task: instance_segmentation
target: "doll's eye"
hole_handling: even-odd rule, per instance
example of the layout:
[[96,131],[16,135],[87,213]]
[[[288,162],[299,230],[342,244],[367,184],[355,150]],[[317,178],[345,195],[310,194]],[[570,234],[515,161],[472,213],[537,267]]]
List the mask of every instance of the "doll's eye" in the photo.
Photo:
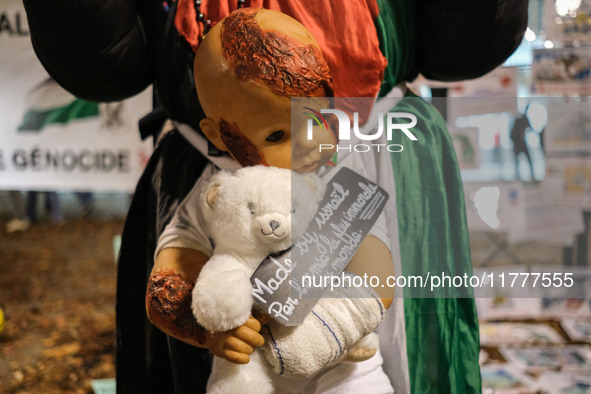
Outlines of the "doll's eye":
[[283,130],[279,130],[272,133],[266,138],[266,141],[271,142],[277,142],[284,138],[285,133]]
[[248,203],[247,206],[250,211],[250,212],[253,216],[255,213],[255,207],[254,203]]
[[296,210],[295,206],[294,209],[293,207],[290,211],[291,214],[295,214]]

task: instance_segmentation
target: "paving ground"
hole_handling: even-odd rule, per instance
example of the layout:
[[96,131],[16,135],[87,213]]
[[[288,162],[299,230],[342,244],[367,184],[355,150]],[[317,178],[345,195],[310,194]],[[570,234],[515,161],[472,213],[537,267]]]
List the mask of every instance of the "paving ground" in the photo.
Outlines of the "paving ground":
[[60,195],[64,205],[65,222],[53,225],[42,216],[40,223],[34,224],[26,232],[7,234],[3,230],[11,214],[6,193],[0,191],[0,307],[4,311],[6,324],[0,336],[0,393],[91,393],[91,379],[114,378],[115,324],[114,312],[116,268],[114,260],[113,240],[122,230],[124,222],[123,217],[130,197],[123,195],[99,195],[94,216],[87,220],[79,219],[80,209],[73,195]]

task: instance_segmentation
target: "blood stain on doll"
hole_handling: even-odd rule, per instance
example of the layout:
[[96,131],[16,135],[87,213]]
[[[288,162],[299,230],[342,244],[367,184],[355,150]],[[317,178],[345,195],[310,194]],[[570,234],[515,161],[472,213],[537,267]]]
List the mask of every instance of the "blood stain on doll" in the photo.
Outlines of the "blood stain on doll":
[[182,338],[190,338],[195,339],[200,343],[205,343],[205,331],[197,322],[192,313],[191,307],[192,291],[195,284],[188,280],[183,278],[170,269],[162,269],[150,277],[147,288],[146,299],[150,309],[150,317],[156,325],[163,327],[170,331],[173,335]]
[[267,165],[267,164],[264,158],[255,146],[243,135],[235,124],[231,124],[223,119],[220,122],[220,135],[223,142],[226,146],[228,150],[232,155],[242,166]]
[[253,80],[260,81],[270,88],[276,95],[291,97],[334,97],[329,67],[319,48],[313,45],[303,45],[287,35],[272,31],[266,31],[260,28],[255,18],[257,9],[244,9],[243,11],[233,13],[225,19],[222,32],[222,43],[224,54],[230,63],[237,77],[242,81]]

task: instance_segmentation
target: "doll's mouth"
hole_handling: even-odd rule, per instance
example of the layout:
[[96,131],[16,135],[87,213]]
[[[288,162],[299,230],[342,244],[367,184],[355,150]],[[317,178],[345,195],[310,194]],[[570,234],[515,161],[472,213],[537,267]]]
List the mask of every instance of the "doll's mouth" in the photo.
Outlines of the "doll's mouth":
[[312,163],[307,165],[304,165],[293,170],[296,172],[301,173],[305,173],[315,171],[318,166],[318,161],[316,161]]

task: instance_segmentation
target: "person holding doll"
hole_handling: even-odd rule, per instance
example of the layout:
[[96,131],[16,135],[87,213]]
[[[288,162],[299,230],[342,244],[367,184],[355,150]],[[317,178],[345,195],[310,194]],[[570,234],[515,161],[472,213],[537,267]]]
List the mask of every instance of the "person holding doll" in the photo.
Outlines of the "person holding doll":
[[[315,39],[330,70],[335,97],[364,97],[405,96],[393,110],[418,114],[422,124],[417,141],[400,155],[391,154],[396,206],[396,232],[389,234],[396,248],[389,250],[400,267],[396,274],[407,275],[444,270],[448,275],[471,270],[461,184],[453,149],[443,121],[432,108],[404,88],[404,82],[413,79],[418,72],[432,79],[457,80],[480,76],[500,64],[519,45],[527,19],[527,2],[510,0],[476,5],[470,2],[358,0],[336,4],[327,0],[314,2],[250,1],[100,2],[60,3],[25,0],[33,44],[42,62],[56,80],[77,96],[102,102],[129,97],[154,82],[160,110],[143,123],[143,134],[156,133],[165,116],[185,125],[165,134],[160,140],[140,182],[127,221],[119,263],[117,311],[118,332],[117,377],[119,392],[168,392],[173,385],[177,392],[194,392],[205,385],[208,374],[208,353],[164,335],[148,322],[144,309],[147,284],[152,273],[156,241],[217,150],[215,144],[200,151],[188,140],[202,131],[201,120],[210,116],[201,109],[194,86],[193,57],[205,31],[241,6],[269,8],[292,16],[306,27]],[[401,301],[404,317],[397,317],[404,330],[390,329],[387,321],[379,328],[384,368],[397,392],[471,392],[480,390],[477,322],[473,299],[405,299]],[[266,158],[265,147],[250,152]]]

